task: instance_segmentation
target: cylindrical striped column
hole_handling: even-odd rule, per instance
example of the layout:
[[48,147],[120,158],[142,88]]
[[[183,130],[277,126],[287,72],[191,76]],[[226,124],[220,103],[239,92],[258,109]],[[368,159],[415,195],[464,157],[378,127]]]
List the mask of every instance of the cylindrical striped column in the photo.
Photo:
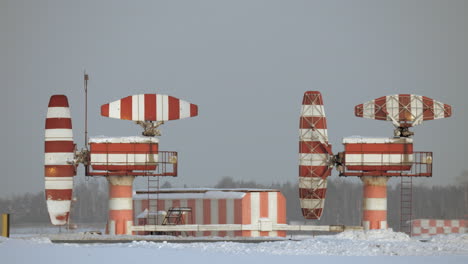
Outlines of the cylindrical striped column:
[[116,235],[132,234],[130,228],[133,224],[133,216],[132,193],[133,195],[132,187],[134,179],[134,176],[109,176],[107,177],[109,184],[109,209],[108,222],[106,232],[107,234]]
[[363,216],[362,220],[363,226],[365,230],[380,229],[387,229],[387,185],[388,177],[382,177],[366,176],[361,178],[364,184],[363,191]]
[[71,115],[67,98],[65,95],[54,95],[50,98],[45,126],[45,166],[44,170],[45,178],[45,192],[47,207],[52,225],[65,225],[68,221],[71,205],[73,182],[73,178],[76,174],[75,167],[72,163],[74,159],[74,154],[75,146],[73,140]]
[[331,145],[328,144],[328,135],[326,119],[322,97],[320,92],[316,91],[307,91],[304,95],[302,105],[300,121],[299,156],[299,190],[300,202],[303,216],[307,219],[320,219],[323,211],[324,203],[327,187],[327,178],[331,173],[328,162],[331,151]]

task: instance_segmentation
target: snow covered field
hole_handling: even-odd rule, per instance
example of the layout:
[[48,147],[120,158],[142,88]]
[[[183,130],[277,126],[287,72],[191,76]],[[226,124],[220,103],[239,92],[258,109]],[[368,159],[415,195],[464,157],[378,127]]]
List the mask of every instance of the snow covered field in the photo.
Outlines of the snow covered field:
[[[275,242],[255,243],[216,242],[212,243],[161,243],[141,241],[134,241],[129,243],[107,244],[54,244],[46,237],[37,235],[29,237],[0,238],[0,263],[138,263],[175,262],[238,263],[242,262],[275,263],[284,263],[292,261],[299,261],[332,263],[345,262],[374,263],[378,262],[389,263],[396,261],[402,261],[414,263],[468,263],[468,235],[437,236],[426,242],[411,239],[404,234],[390,231],[354,232],[341,233],[336,235],[309,237],[293,237],[301,241],[291,241],[287,240]],[[370,258],[344,258],[344,256],[378,256]],[[389,256],[404,256],[395,258]]]

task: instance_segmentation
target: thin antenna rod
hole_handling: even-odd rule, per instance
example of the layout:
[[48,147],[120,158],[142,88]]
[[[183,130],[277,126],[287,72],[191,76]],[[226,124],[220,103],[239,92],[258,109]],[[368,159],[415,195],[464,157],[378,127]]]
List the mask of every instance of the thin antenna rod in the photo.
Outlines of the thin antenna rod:
[[85,148],[88,149],[88,111],[88,102],[87,89],[89,77],[85,69],[84,71],[84,82],[85,100]]

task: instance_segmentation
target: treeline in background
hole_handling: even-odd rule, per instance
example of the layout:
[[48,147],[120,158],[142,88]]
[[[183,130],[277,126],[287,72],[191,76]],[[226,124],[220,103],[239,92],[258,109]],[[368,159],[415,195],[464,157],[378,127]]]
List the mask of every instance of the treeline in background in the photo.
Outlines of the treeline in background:
[[[468,171],[460,176],[455,186],[413,186],[412,212],[413,218],[452,219],[465,219],[468,214]],[[321,220],[309,221],[315,224],[360,225],[362,214],[362,183],[345,178],[338,178],[334,177],[329,179],[324,211]],[[73,223],[103,223],[107,220],[108,198],[107,181],[90,179],[92,180],[80,182],[74,189],[74,195],[79,199],[73,204],[72,217]],[[40,192],[35,194],[26,194],[0,199],[0,213],[11,213],[12,224],[24,224],[45,223],[49,222],[44,193]],[[218,188],[263,188],[280,190],[287,199],[287,214],[288,222],[307,223],[302,216],[298,196],[298,187],[297,182],[265,185],[250,181],[240,181],[226,176],[213,187]],[[388,184],[388,223],[391,228],[398,231],[400,219],[400,184]],[[171,183],[166,181],[161,188],[171,188]]]

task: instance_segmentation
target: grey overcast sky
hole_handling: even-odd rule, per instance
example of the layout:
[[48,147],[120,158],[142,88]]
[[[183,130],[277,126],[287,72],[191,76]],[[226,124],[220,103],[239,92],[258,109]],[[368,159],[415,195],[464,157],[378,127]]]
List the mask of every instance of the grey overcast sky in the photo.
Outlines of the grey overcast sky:
[[[211,186],[224,176],[270,184],[274,182],[297,181],[298,123],[301,100],[305,90],[320,90],[324,98],[331,142],[335,152],[342,151],[341,138],[349,135],[392,136],[392,123],[354,117],[354,105],[385,95],[400,93],[410,93],[427,96],[453,106],[454,114],[452,118],[427,122],[415,129],[415,150],[434,151],[434,177],[417,181],[426,184],[455,184],[455,178],[467,169],[468,85],[468,1],[292,1],[254,0],[218,1],[44,1],[0,0],[0,72],[2,123],[0,133],[2,139],[0,197],[43,190],[43,172],[44,123],[49,97],[54,94],[67,94],[71,105],[75,138],[79,148],[83,148],[84,98],[82,83],[83,68],[90,74],[89,95],[89,135],[124,136],[139,135],[140,128],[128,121],[100,117],[100,105],[134,94],[143,93],[169,94],[199,105],[199,117],[169,122],[163,126],[160,149],[180,151],[180,177],[168,181],[177,186]],[[78,177],[84,179],[82,166]]]

